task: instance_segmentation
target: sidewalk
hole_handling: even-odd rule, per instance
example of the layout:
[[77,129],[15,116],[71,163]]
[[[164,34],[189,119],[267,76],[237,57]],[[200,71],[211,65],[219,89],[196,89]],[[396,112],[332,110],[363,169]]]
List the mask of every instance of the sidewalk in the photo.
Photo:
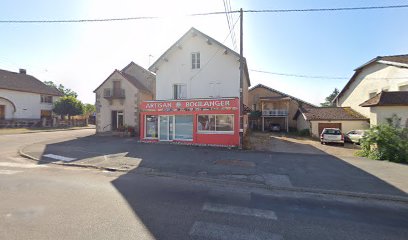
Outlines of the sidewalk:
[[80,127],[60,128],[4,128],[0,129],[0,135],[22,134],[32,133],[45,132],[65,131],[73,130],[90,129],[95,129],[95,127],[93,124],[92,126]]
[[173,175],[237,181],[254,184],[261,184],[271,188],[290,189],[306,189],[310,190],[393,196],[408,197],[408,181],[407,166],[393,163],[373,161],[355,157],[342,159],[326,154],[310,154],[276,153],[256,151],[246,151],[231,149],[187,146],[168,144],[149,144],[139,143],[134,139],[115,137],[101,137],[95,135],[63,142],[51,142],[34,144],[21,149],[21,154],[36,160],[41,164],[48,164],[52,163],[127,172],[132,171],[152,174]]

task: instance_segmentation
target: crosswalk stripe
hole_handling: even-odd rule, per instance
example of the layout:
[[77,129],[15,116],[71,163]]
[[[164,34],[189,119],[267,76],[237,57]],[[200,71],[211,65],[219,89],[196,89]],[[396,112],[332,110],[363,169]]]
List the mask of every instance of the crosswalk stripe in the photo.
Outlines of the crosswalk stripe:
[[17,163],[9,162],[0,162],[0,167],[4,167],[19,168],[30,168],[47,167],[43,165],[31,164]]
[[277,220],[277,217],[274,211],[268,210],[259,209],[242,207],[223,204],[211,203],[205,203],[202,210],[214,212],[227,213],[239,215],[250,216],[257,217],[274,220]]
[[4,170],[0,169],[0,174],[6,175],[10,175],[15,174],[23,171],[9,170]]
[[253,231],[245,230],[241,228],[224,225],[219,224],[196,221],[193,225],[191,229],[189,234],[192,236],[209,239],[230,240],[230,239],[239,240],[283,240],[283,236],[278,234],[267,232],[255,230]]

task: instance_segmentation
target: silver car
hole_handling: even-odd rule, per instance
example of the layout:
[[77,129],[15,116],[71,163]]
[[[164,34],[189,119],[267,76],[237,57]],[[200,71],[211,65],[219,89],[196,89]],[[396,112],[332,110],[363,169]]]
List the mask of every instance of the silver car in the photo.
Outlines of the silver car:
[[343,146],[344,146],[344,136],[339,128],[324,128],[320,136],[320,140],[321,144],[333,143],[337,143]]
[[360,144],[361,140],[364,136],[366,131],[364,130],[353,130],[346,133],[345,138],[346,141],[354,143]]

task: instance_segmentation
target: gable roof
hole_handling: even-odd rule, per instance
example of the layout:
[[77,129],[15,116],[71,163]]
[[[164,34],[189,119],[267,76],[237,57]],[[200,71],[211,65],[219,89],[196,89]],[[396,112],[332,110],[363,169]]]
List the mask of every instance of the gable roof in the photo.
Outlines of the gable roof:
[[355,72],[345,86],[333,100],[332,102],[333,102],[344,94],[345,92],[355,80],[358,74],[366,67],[374,63],[376,63],[388,65],[405,68],[408,68],[408,54],[403,54],[405,55],[400,55],[382,56],[378,56],[359,67],[354,70]]
[[50,95],[57,96],[61,96],[63,95],[57,88],[51,87],[45,84],[33,76],[21,73],[13,72],[4,70],[0,70],[0,89],[4,89],[17,91],[33,93]]
[[[238,58],[240,58],[240,54],[231,49],[222,43],[207,35],[193,27],[192,27],[181,37],[156,60],[149,68],[149,71],[154,72],[155,72],[155,68],[161,63],[170,52],[172,50],[177,47],[181,45],[182,42],[186,40],[187,37],[191,34],[195,34],[207,39],[207,40],[216,44],[230,53],[231,53]],[[249,75],[246,58],[244,56],[244,71],[247,78],[248,84],[249,87],[251,85]]]
[[138,68],[143,70],[153,77],[155,78],[155,74],[152,72],[144,68],[132,61],[129,64],[121,70],[121,72],[126,72],[126,71],[129,67],[134,66],[138,67]]
[[[262,84],[258,84],[255,86],[248,90],[251,91],[257,88],[264,88],[270,91],[275,92],[284,96],[287,97],[294,99],[297,101],[298,101],[311,106],[313,107],[317,107],[316,105],[309,103],[300,99],[287,94],[272,88]],[[260,97],[261,99],[265,99],[270,98],[270,97]],[[273,98],[280,98],[278,97],[272,97]]]
[[381,91],[381,92],[375,95],[375,96],[368,100],[359,105],[363,107],[384,106],[408,106],[408,91],[397,91],[389,92]]
[[349,107],[320,107],[318,108],[299,108],[298,112],[295,114],[294,119],[296,119],[297,118],[299,114],[303,114],[307,121],[320,120],[367,120],[369,119],[355,111]]
[[152,94],[152,92],[147,88],[136,78],[135,77],[124,72],[125,69],[129,67],[132,63],[136,65],[141,68],[140,66],[132,62],[126,66],[122,71],[120,71],[116,69],[110,74],[108,78],[103,81],[93,92],[95,93],[105,82],[111,78],[111,76],[117,73],[120,75],[138,89],[147,93]]

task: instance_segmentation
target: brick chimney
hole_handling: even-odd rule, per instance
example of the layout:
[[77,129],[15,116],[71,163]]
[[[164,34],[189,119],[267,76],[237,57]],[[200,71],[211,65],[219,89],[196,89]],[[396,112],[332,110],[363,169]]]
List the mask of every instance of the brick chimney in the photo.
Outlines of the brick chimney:
[[19,72],[21,74],[26,74],[26,69],[21,69],[20,67]]

